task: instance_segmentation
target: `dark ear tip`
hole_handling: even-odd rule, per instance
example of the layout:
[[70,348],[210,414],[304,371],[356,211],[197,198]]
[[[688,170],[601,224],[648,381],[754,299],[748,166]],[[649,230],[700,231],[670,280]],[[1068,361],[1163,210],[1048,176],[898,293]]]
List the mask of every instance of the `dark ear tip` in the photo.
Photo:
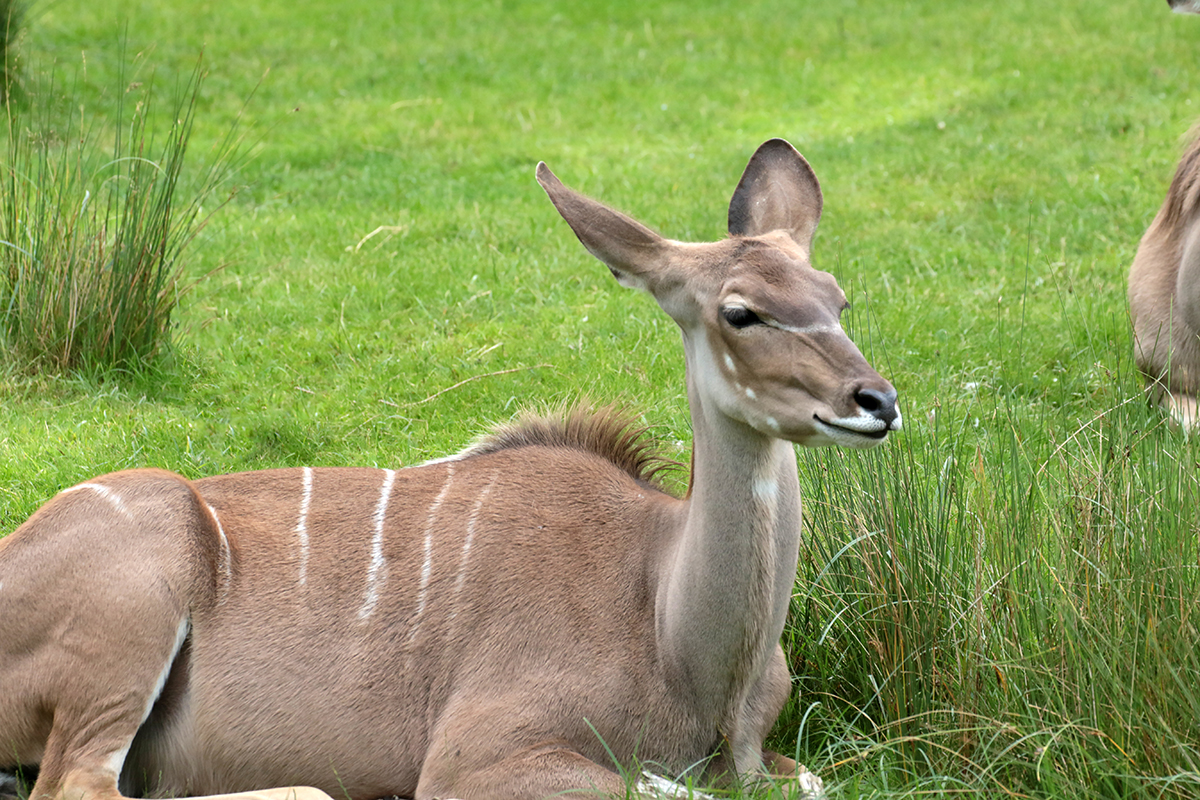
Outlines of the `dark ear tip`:
[[787,161],[801,164],[811,172],[811,166],[806,159],[795,146],[785,139],[777,137],[765,141],[756,151],[754,156],[759,158],[768,157],[784,157]]
[[544,188],[550,185],[554,185],[560,183],[556,177],[544,161],[539,161],[535,173],[538,183]]
[[779,137],[775,137],[764,142],[758,149],[760,151],[781,150],[780,149],[793,152],[798,152],[790,142],[783,138]]

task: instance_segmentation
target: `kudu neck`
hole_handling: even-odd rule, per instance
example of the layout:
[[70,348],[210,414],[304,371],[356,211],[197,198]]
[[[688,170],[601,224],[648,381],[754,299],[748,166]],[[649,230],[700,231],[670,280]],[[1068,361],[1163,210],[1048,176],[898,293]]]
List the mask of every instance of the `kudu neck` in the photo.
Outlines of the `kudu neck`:
[[758,679],[782,632],[795,574],[800,528],[799,487],[793,445],[765,435],[721,412],[715,402],[701,391],[689,351],[687,383],[693,430],[693,472],[685,525],[668,568],[666,585],[659,595],[662,643],[668,662],[674,664],[697,697],[723,700],[720,721],[731,719],[748,688]]

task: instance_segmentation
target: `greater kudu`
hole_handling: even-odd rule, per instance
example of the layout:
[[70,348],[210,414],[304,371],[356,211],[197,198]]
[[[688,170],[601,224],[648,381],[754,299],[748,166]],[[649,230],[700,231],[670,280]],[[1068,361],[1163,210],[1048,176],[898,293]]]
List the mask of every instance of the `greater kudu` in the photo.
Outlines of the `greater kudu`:
[[538,798],[574,788],[590,796],[621,794],[627,786],[614,767],[637,760],[677,774],[696,764],[737,776],[785,775],[819,790],[819,779],[761,745],[791,690],[780,639],[795,579],[801,523],[798,474],[792,443],[872,448],[901,426],[894,388],[871,368],[838,323],[846,298],[831,275],[813,269],[808,254],[823,204],[818,182],[806,161],[784,140],[771,140],[754,154],[731,200],[728,239],[707,245],[667,240],[626,216],[568,189],[541,163],[536,177],[584,245],[623,283],[649,291],[682,330],[694,443],[691,489],[684,499],[669,495],[652,480],[656,462],[635,429],[616,414],[575,411],[558,418],[532,418],[500,429],[458,455],[406,469],[281,469],[188,480],[166,471],[138,470],[105,475],[62,491],[0,544],[0,766],[40,765],[33,800],[113,800],[125,796],[241,793],[241,797],[381,797]]
[[[1200,428],[1200,244],[1200,135],[1194,135],[1177,168],[1163,204],[1140,241],[1129,275],[1128,298],[1133,330],[1135,363],[1144,376],[1148,392],[1185,429]],[[1200,13],[1200,0],[1168,0],[1173,11],[1191,14]]]

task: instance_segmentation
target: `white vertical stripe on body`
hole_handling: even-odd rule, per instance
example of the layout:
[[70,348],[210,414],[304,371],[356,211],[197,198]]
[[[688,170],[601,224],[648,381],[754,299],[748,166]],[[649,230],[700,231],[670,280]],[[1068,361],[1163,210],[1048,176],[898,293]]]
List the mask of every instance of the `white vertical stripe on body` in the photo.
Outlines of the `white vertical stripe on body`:
[[93,491],[109,502],[115,509],[127,517],[131,516],[120,495],[108,487],[101,484],[88,482],[80,484],[63,490],[60,494],[65,494],[83,490],[88,490]]
[[466,535],[460,557],[458,572],[454,587],[455,602],[450,617],[456,616],[458,607],[457,599],[463,587],[468,568],[471,547],[475,536],[478,519],[484,504],[498,477],[496,472],[491,478],[478,497],[468,520]]
[[446,479],[442,488],[428,511],[424,540],[424,554],[417,600],[417,605],[412,624],[411,630],[407,641],[411,642],[417,633],[419,621],[426,605],[427,595],[432,568],[432,554],[434,534],[436,529],[436,518],[453,482],[455,462],[446,462]]
[[219,535],[221,550],[218,568],[222,575],[222,584],[218,603],[224,603],[230,587],[232,575],[232,556],[229,542],[215,509],[210,504],[204,503],[216,526]]
[[378,601],[379,592],[386,579],[386,562],[383,552],[383,533],[387,508],[395,475],[395,470],[384,470],[384,479],[373,517],[374,526],[372,539],[371,558],[368,568],[367,583],[363,604],[358,613],[358,617],[365,620],[371,616]]
[[313,468],[305,466],[303,470],[303,477],[302,496],[298,521],[295,531],[298,539],[299,551],[299,566],[298,570],[299,582],[302,585],[306,584],[309,549],[309,538],[307,524],[307,519],[310,507],[313,482]]

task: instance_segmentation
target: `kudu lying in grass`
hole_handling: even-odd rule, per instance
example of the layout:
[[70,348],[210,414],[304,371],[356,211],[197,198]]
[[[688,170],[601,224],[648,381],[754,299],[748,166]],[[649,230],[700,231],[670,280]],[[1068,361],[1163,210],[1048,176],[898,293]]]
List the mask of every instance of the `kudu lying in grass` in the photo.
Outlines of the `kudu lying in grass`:
[[[1195,135],[1187,148],[1177,168],[1163,204],[1141,240],[1129,276],[1128,297],[1134,337],[1135,362],[1145,378],[1148,391],[1186,430],[1200,428],[1200,250],[1200,135]],[[1200,3],[1183,0],[1169,0],[1172,9],[1180,13],[1200,13]]]
[[[809,164],[784,140],[767,141],[752,157],[729,206],[729,238],[709,245],[665,240],[638,222],[564,187],[543,163],[536,178],[588,250],[607,264],[620,283],[647,290],[682,330],[694,448],[691,489],[684,499],[665,493],[653,480],[659,462],[627,418],[574,410],[561,418],[530,418],[497,431],[456,456],[405,469],[277,469],[192,480],[154,469],[112,473],[61,491],[0,545],[0,766],[39,765],[33,800],[114,800],[124,796],[241,793],[241,797],[266,787],[314,787],[353,800],[395,795],[420,798],[538,798],[573,789],[585,796],[622,795],[628,787],[616,769],[636,762],[676,775],[696,765],[716,774],[798,778],[810,790],[821,782],[791,760],[761,749],[790,691],[789,672],[779,642],[795,580],[802,515],[794,443],[872,448],[901,426],[895,389],[872,369],[838,323],[847,300],[830,274],[814,270],[808,258],[823,199]],[[254,796],[322,798],[316,788],[273,789]]]

